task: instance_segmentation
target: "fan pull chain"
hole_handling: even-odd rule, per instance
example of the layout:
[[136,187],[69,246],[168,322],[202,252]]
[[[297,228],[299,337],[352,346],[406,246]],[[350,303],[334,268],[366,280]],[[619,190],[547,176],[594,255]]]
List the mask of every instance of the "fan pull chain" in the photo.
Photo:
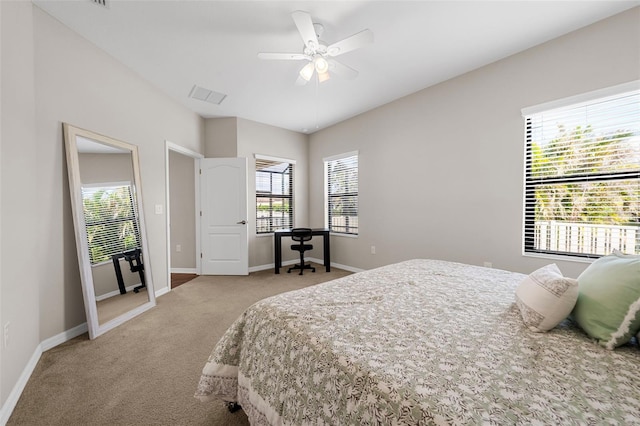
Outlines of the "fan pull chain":
[[320,77],[316,76],[315,83],[315,112],[316,130],[319,129],[318,116],[318,103],[319,83],[319,78]]

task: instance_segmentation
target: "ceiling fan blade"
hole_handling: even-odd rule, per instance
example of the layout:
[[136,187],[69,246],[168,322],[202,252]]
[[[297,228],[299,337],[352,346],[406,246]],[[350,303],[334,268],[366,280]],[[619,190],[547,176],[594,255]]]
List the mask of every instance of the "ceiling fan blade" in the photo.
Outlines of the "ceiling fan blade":
[[258,54],[258,58],[262,59],[273,60],[301,60],[305,59],[310,60],[312,59],[306,55],[299,53],[268,53],[262,52]]
[[295,11],[292,13],[292,17],[297,28],[304,42],[305,46],[311,49],[315,49],[319,45],[316,33],[310,14],[306,12],[302,11]]
[[329,71],[347,79],[354,79],[358,76],[359,72],[356,70],[346,65],[339,62],[334,59],[328,59],[329,67]]
[[297,79],[295,83],[296,86],[303,86],[307,84],[308,82],[307,80],[302,77],[303,76],[298,75]]
[[327,47],[327,55],[332,56],[337,56],[345,53],[362,47],[373,42],[374,38],[373,36],[373,32],[368,29],[362,31],[344,39],[335,43],[334,43]]

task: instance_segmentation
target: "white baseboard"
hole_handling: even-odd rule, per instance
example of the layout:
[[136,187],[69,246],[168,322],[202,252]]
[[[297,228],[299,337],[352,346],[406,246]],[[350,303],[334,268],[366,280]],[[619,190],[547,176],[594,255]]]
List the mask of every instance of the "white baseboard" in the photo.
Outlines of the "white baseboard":
[[8,421],[20,397],[40,358],[42,353],[56,346],[87,332],[87,323],[83,323],[71,329],[46,339],[37,346],[33,354],[29,360],[18,380],[14,386],[7,399],[0,410],[0,425],[4,426]]
[[[332,261],[331,266],[334,267],[352,272],[361,272],[365,269],[356,268],[345,265],[334,263]],[[275,263],[271,263],[271,264],[255,266],[249,268],[249,272],[256,272],[275,268]],[[305,262],[310,261],[322,265],[325,263],[322,259],[314,258],[305,258]],[[295,264],[299,262],[299,258],[295,260],[283,261],[282,266],[287,266]]]
[[197,273],[197,269],[195,268],[171,268],[171,273],[182,273],[195,274]]
[[[351,272],[363,272],[364,270],[365,269],[356,268],[332,262],[330,263],[331,267],[335,267],[341,269]],[[322,265],[324,264],[324,260],[316,258],[305,258],[305,261],[311,261]]]
[[[256,272],[264,270],[273,269],[275,268],[275,263],[271,263],[271,264],[255,266],[248,269],[249,272]],[[283,261],[282,264],[283,267],[297,263],[300,260],[291,260],[287,261]]]
[[157,298],[170,292],[171,290],[169,286],[162,287],[164,288],[155,291],[155,297]]
[[[119,290],[114,290],[114,291],[98,296],[96,296],[96,301],[101,301],[121,294]],[[126,291],[131,291],[136,287],[140,286],[141,285],[140,281],[139,283],[131,285],[125,288]]]
[[42,352],[44,352],[70,340],[88,331],[88,327],[86,322],[73,328],[58,334],[49,338],[45,340],[40,344]]

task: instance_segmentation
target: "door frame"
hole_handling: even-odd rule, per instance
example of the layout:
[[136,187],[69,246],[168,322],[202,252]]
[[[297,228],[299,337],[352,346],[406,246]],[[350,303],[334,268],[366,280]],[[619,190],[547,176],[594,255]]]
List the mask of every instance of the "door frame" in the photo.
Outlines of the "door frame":
[[195,214],[194,218],[196,226],[195,232],[196,250],[196,274],[201,275],[201,260],[198,254],[201,250],[200,245],[200,228],[199,213],[200,209],[199,166],[199,160],[205,156],[203,155],[165,139],[165,190],[166,219],[165,230],[166,236],[167,288],[167,292],[171,292],[171,267],[170,214],[170,182],[169,155],[171,151],[193,158],[194,162],[195,202]]

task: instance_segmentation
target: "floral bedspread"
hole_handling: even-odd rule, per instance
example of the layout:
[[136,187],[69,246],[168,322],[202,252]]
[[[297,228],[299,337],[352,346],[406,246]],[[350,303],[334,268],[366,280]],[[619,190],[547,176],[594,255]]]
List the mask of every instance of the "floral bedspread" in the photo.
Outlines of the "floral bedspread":
[[510,272],[436,260],[411,260],[345,277],[312,287],[272,297],[254,304],[231,326],[214,349],[203,371],[195,397],[239,402],[253,425],[274,424],[296,425],[315,424],[365,425],[518,424],[597,424],[640,425],[640,350],[636,344],[610,351],[598,346],[568,320],[548,333],[531,333],[523,324],[514,300],[514,290],[525,275]]

